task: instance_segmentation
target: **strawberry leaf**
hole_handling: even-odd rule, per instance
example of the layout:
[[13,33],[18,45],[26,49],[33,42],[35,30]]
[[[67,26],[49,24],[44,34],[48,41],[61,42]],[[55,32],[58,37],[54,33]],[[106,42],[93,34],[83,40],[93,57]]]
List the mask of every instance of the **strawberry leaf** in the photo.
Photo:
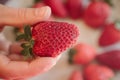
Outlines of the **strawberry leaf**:
[[38,3],[39,2],[43,0],[34,0],[34,3]]
[[17,36],[16,41],[18,41],[25,38],[25,34],[21,34]]
[[31,30],[30,26],[25,26],[24,31],[26,38],[25,36],[25,40],[30,41],[32,37],[30,36],[32,36],[31,31]]
[[71,65],[73,62],[73,56],[75,55],[76,51],[77,50],[71,49],[69,51],[69,60],[68,60]]
[[28,43],[24,43],[20,45],[22,46],[20,47],[25,48],[30,48],[32,46]]
[[111,6],[113,6],[112,0],[105,0],[106,4],[107,3]]

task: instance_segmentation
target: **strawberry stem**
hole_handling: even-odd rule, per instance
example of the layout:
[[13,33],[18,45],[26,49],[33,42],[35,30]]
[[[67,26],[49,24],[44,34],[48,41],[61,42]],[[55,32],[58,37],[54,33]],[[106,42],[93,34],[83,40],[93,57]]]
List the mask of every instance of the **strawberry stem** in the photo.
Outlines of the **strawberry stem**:
[[25,43],[21,44],[21,46],[23,49],[21,52],[21,54],[27,58],[31,58],[34,57],[32,50],[34,44],[34,40],[32,40],[32,35],[30,26],[25,26],[24,29],[24,33],[20,34],[16,39],[17,41],[22,39],[23,41],[24,39]]

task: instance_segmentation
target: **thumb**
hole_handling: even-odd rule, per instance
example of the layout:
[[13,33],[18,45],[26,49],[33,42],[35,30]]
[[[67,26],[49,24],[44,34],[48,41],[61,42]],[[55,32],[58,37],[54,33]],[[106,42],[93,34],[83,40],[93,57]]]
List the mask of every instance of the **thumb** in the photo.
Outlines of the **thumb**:
[[0,13],[0,25],[10,25],[14,26],[18,25],[33,24],[39,21],[48,19],[51,13],[51,9],[50,8],[46,6],[47,7],[38,8],[34,9],[36,8],[16,8],[8,7],[1,5],[0,6],[0,11],[3,11],[1,12]]

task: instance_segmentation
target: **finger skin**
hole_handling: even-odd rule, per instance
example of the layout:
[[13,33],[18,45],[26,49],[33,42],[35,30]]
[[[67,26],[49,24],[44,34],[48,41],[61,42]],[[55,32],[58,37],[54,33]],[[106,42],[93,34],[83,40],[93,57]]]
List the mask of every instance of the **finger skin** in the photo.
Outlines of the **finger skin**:
[[0,54],[0,77],[3,79],[7,79],[11,80],[16,79],[20,79],[29,78],[35,76],[39,74],[41,74],[47,71],[53,67],[56,63],[59,58],[60,57],[55,58],[45,57],[38,57],[32,61],[31,62],[23,61],[12,61],[7,57],[4,55]]
[[24,25],[33,24],[38,22],[41,21],[48,19],[51,13],[51,9],[47,6],[46,7],[36,8],[37,9],[33,8],[16,8],[8,7],[1,5],[0,6],[0,11],[2,11],[0,14],[0,24],[3,25],[9,25],[16,26],[21,25],[19,26]]
[[9,52],[12,53],[16,54],[20,54],[23,49],[21,46],[21,43],[17,42],[15,42],[11,44],[9,48]]
[[9,47],[11,44],[11,42],[7,40],[6,39],[3,34],[0,34],[0,51],[3,51],[8,52],[9,51]]

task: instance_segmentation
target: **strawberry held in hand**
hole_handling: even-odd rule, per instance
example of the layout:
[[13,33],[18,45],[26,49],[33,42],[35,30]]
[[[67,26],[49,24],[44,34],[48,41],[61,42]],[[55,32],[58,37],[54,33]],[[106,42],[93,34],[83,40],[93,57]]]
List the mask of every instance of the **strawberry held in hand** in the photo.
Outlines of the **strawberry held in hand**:
[[114,51],[106,52],[97,56],[97,60],[101,63],[106,65],[114,69],[119,70],[120,70],[120,50],[116,50]]
[[114,77],[114,72],[109,68],[105,66],[103,66],[96,64],[91,64],[87,66],[84,71],[85,80],[109,80]]
[[99,1],[100,2],[95,1],[97,2],[93,2],[90,4],[85,12],[84,19],[87,24],[91,27],[94,28],[98,28],[102,26],[106,23],[106,19],[107,20],[109,16],[111,11],[110,8],[110,7],[107,3]]
[[89,63],[90,62],[95,58],[96,54],[96,52],[94,48],[86,44],[78,44],[70,50],[69,55],[69,62],[72,63],[76,64],[80,64],[84,65]]
[[[66,23],[64,22],[60,22],[46,21],[47,22],[43,21],[44,22],[40,22],[34,25],[33,24],[32,30],[32,34],[31,32],[29,28],[30,27],[26,27],[25,29],[25,33],[27,33],[23,36],[28,36],[24,38],[30,43],[26,43],[21,46],[24,48],[23,52],[24,56],[26,53],[30,53],[30,55],[33,53],[35,55],[43,57],[55,57],[68,48],[71,47],[72,44],[75,43],[79,35],[79,31],[77,27],[75,25]],[[22,37],[20,36],[19,36],[18,39]],[[33,42],[34,39],[34,44]]]
[[73,71],[70,77],[70,80],[83,80],[83,77],[79,70],[74,70],[76,71]]
[[112,23],[107,25],[104,30],[99,40],[100,47],[101,46],[106,46],[111,45],[120,41],[120,23],[118,22],[116,23]]

